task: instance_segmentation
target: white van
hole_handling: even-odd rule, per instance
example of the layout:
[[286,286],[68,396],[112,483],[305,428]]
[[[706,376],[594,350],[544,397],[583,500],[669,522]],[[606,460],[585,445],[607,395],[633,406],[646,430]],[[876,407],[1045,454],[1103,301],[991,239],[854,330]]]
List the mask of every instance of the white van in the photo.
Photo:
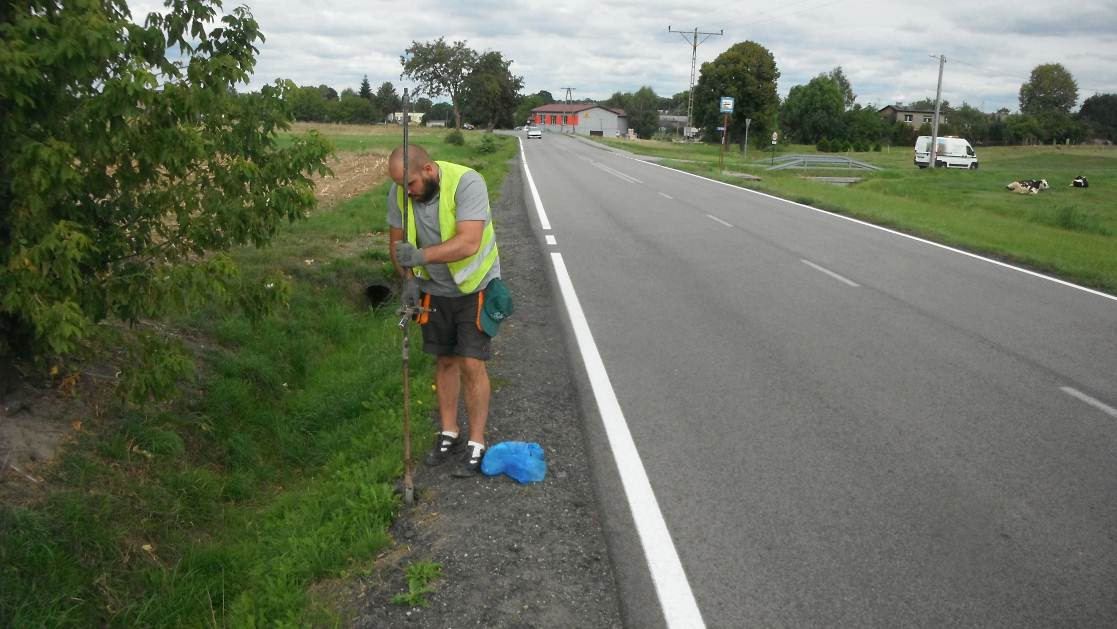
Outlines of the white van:
[[[955,137],[938,137],[937,141],[936,158],[936,168],[960,168],[975,169],[979,168],[978,159],[973,148],[967,140]],[[929,164],[931,141],[931,136],[919,136],[916,141],[914,152],[914,164],[920,168],[927,168]]]

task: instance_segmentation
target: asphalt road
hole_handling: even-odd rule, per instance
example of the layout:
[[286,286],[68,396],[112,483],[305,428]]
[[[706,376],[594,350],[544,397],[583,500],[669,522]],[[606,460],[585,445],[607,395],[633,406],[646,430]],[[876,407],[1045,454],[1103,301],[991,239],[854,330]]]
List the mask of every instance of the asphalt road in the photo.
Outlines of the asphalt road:
[[[552,133],[541,140],[524,141],[524,153],[551,227],[535,222],[539,238],[552,236],[591,332],[702,621],[710,627],[773,626],[971,626],[992,627],[1117,626],[1117,300],[809,208],[683,174]],[[582,374],[590,452],[628,625],[664,626],[664,598],[635,528],[650,518],[632,514],[589,382],[590,369],[577,365]]]

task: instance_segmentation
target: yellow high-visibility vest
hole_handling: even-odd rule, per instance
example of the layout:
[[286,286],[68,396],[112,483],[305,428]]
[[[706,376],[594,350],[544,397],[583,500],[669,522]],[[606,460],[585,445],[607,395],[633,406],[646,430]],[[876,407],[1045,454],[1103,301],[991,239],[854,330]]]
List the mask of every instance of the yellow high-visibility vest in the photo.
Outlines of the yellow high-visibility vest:
[[[464,294],[474,293],[499,256],[491,216],[491,211],[486,202],[486,211],[488,216],[479,248],[475,253],[461,260],[446,263],[459,290]],[[439,215],[439,225],[443,243],[456,235],[456,224],[455,197],[457,188],[462,176],[472,170],[467,167],[443,161],[435,161],[440,170]],[[406,197],[404,187],[397,186],[398,193],[397,203],[402,208],[406,201],[407,223],[407,240],[418,249],[417,235],[413,205],[410,198]],[[431,275],[421,266],[416,266],[411,269],[415,276],[428,280]]]

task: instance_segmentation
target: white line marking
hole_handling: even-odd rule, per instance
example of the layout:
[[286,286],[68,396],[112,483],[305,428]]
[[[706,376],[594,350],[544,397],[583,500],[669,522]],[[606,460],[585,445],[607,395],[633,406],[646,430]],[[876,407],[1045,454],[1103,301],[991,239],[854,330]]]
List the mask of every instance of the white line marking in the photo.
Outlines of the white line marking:
[[1101,410],[1102,411],[1113,417],[1117,417],[1117,409],[1114,408],[1102,402],[1071,387],[1064,386],[1059,388],[1065,393]]
[[590,162],[595,166],[601,170],[630,183],[635,183],[642,184],[643,182],[636,178],[616,170],[598,162]]
[[555,236],[553,235],[547,234],[549,235],[545,235],[545,238],[546,244],[551,245],[556,245],[557,243]]
[[669,195],[662,192],[658,192],[658,194],[668,199],[674,200],[672,199],[674,198]]
[[706,213],[706,217],[712,220],[725,226],[731,228],[735,226],[715,216]]
[[534,181],[531,175],[524,150],[523,140],[519,138],[521,153],[521,159],[523,166],[529,185],[542,229],[547,230],[551,230],[551,227]]
[[732,188],[740,191],[754,194],[800,207],[826,215],[832,218],[848,221],[955,253],[1015,271],[1114,301],[1117,301],[1117,295],[1113,295],[1079,285],[1063,280],[982,256],[977,254],[908,234],[903,233],[851,217],[826,211],[810,206],[746,188],[741,187],[685,171],[672,168],[630,156],[629,159]]
[[602,420],[668,628],[701,628],[705,626],[691,589],[623,414],[561,255],[557,253],[550,253],[556,275]]
[[805,259],[801,259],[801,262],[815,269],[836,279],[853,287],[858,287],[858,284],[832,271]]

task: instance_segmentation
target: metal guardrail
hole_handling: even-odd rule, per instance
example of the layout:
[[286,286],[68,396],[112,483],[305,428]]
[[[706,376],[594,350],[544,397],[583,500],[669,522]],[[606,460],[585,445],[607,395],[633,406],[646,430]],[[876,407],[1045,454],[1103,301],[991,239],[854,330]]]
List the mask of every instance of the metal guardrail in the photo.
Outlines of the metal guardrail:
[[844,156],[838,155],[804,154],[783,155],[773,161],[780,162],[768,168],[769,171],[793,168],[841,168],[880,171],[880,167]]

